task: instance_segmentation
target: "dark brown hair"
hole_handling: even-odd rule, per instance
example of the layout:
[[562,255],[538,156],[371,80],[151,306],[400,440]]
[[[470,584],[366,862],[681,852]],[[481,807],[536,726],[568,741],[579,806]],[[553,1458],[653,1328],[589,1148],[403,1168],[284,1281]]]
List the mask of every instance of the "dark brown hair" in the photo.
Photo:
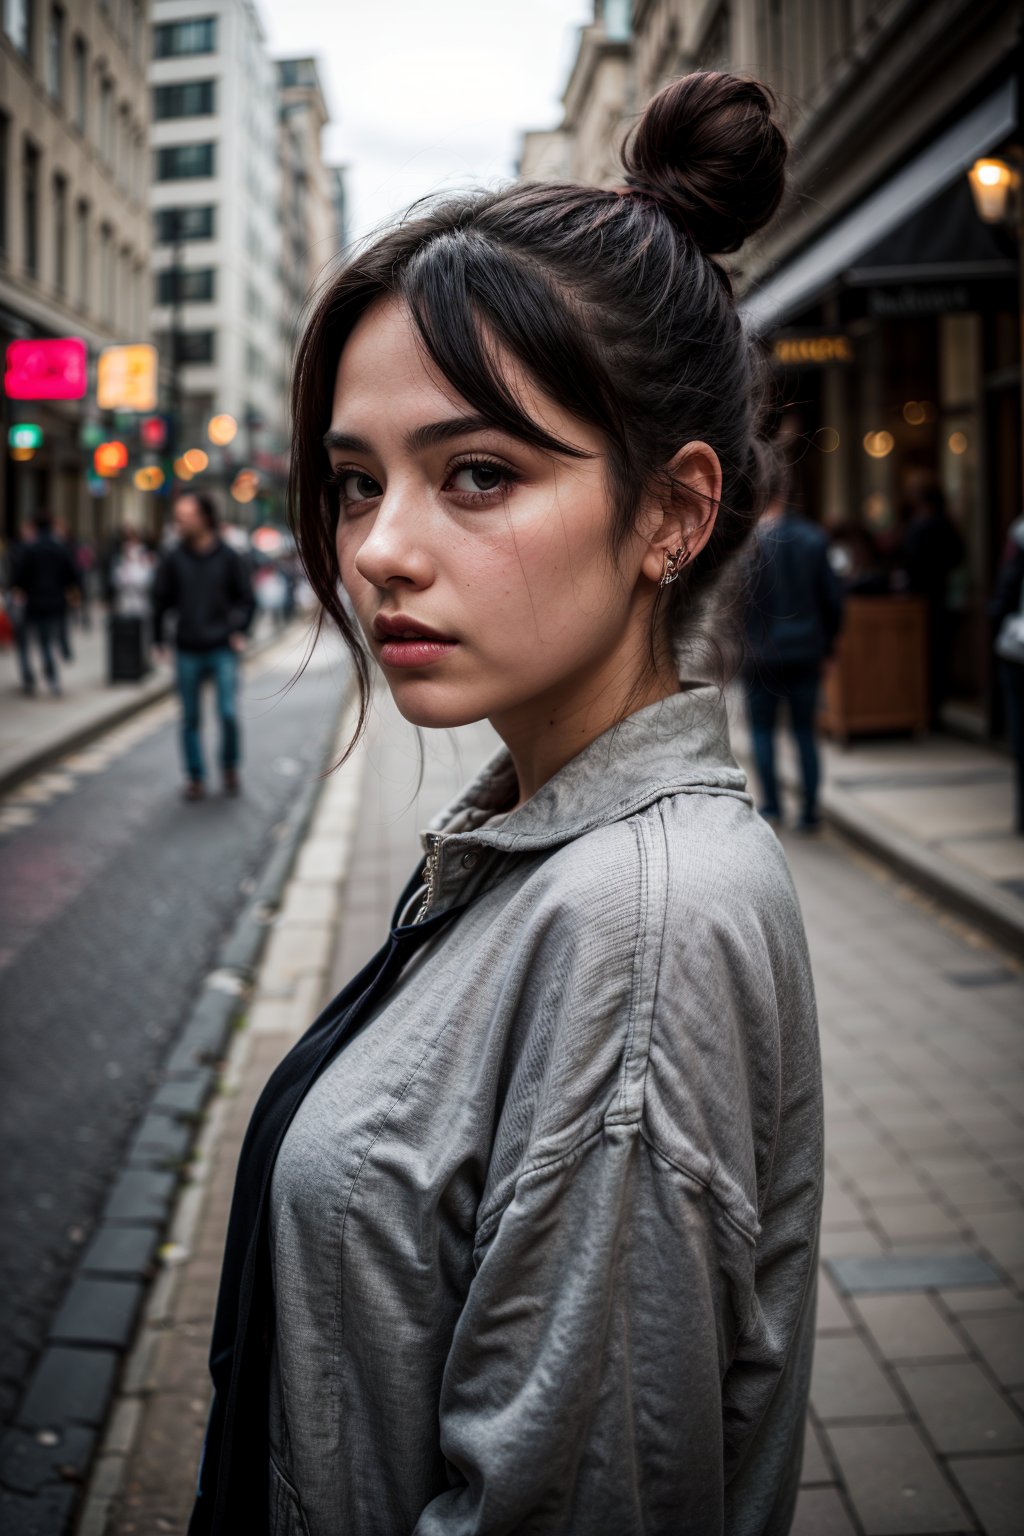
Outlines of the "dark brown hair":
[[767,385],[762,355],[742,330],[727,272],[713,257],[734,250],[772,216],[782,197],[787,146],[769,89],[755,80],[722,73],[695,73],[671,82],[649,103],[624,148],[625,185],[616,190],[560,183],[522,183],[417,205],[410,216],[348,261],[319,294],[297,349],[292,394],[294,432],[288,504],[303,564],[323,611],[337,626],[353,655],[361,694],[360,731],[371,687],[369,661],[339,591],[335,538],[338,505],[325,482],[329,467],[322,440],[329,423],[338,360],[348,335],[371,304],[386,296],[406,303],[431,361],[477,413],[526,443],[565,454],[581,452],[553,438],[526,414],[498,364],[501,351],[512,357],[550,399],[601,433],[607,446],[615,548],[627,536],[647,495],[666,490],[666,467],[686,441],[704,440],[716,451],[723,469],[722,497],[711,538],[668,593],[665,618],[676,637],[686,634],[757,519],[769,464],[763,424]]

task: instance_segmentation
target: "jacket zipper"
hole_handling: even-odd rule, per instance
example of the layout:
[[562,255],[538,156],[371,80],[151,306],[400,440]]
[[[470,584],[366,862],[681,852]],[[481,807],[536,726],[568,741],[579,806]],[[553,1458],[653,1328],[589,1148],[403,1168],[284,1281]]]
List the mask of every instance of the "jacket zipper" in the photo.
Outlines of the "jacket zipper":
[[422,921],[428,910],[434,894],[435,881],[439,863],[440,849],[443,839],[442,834],[427,834],[427,856],[423,871],[423,877],[425,884],[425,894],[415,919],[416,923]]

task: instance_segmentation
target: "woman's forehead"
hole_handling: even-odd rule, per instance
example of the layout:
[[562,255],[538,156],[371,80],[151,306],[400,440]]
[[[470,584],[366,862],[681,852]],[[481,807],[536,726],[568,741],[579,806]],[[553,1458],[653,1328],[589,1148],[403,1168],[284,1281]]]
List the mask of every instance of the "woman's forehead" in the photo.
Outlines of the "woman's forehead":
[[[344,344],[336,370],[330,428],[353,435],[364,435],[371,424],[381,425],[384,420],[405,432],[427,422],[450,416],[479,416],[478,405],[462,396],[430,356],[408,305],[390,294],[375,301],[360,317]],[[601,452],[604,446],[595,430],[577,419],[540,390],[516,359],[492,337],[486,350],[501,381],[532,421],[556,438],[582,449],[588,456]]]

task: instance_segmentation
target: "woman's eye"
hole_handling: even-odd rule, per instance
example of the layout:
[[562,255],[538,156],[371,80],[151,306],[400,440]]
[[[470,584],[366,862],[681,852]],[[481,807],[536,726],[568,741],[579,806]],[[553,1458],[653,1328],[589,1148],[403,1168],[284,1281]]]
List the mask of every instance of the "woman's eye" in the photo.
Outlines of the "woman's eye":
[[460,466],[454,471],[450,479],[448,489],[465,493],[478,493],[496,490],[510,478],[507,471],[500,466],[486,463],[477,463]]
[[363,472],[350,471],[335,476],[335,481],[339,489],[342,501],[350,504],[375,498],[381,494],[381,487],[371,476]]

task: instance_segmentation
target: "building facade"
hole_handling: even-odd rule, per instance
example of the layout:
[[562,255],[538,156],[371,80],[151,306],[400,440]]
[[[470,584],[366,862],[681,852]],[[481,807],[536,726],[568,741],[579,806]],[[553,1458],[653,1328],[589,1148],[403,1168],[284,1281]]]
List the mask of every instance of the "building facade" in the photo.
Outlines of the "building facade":
[[[923,482],[940,489],[965,541],[966,555],[950,591],[952,724],[981,733],[1000,727],[986,605],[1009,525],[1021,512],[1021,197],[985,214],[968,172],[986,158],[1019,184],[1024,155],[1020,118],[1021,9],[996,0],[636,0],[629,15],[597,0],[593,23],[582,31],[559,128],[525,136],[520,174],[615,183],[622,135],[663,82],[694,69],[723,68],[752,72],[776,89],[793,146],[788,196],[771,226],[729,261],[748,327],[762,338],[775,362],[780,425],[790,441],[797,496],[808,513],[836,531],[864,529],[882,552],[898,543],[907,500]],[[589,63],[614,43],[615,72]]]
[[[261,20],[251,0],[154,0],[152,48],[148,71],[153,110],[150,200],[154,243],[150,293],[152,330],[169,373],[164,380],[174,425],[174,453],[197,449],[209,456],[207,478],[219,491],[228,489],[239,467],[256,467],[274,487],[285,446],[286,353],[282,341],[281,167],[278,140],[276,67],[267,55]],[[211,444],[206,430],[211,417],[227,414],[237,422],[239,431],[229,445]]]
[[[148,272],[150,256],[150,218],[147,205],[149,98],[144,75],[150,32],[149,0],[5,0],[0,38],[0,355],[12,341],[75,336],[87,343],[90,383],[84,400],[4,401],[4,471],[0,479],[0,534],[11,540],[22,523],[43,507],[64,520],[78,537],[97,539],[122,517],[138,515],[142,498],[129,483],[100,483],[88,475],[94,431],[112,425],[96,410],[96,360],[102,347],[149,340]],[[43,441],[30,460],[15,462],[8,450],[8,428],[27,421],[41,428]]]
[[329,120],[315,59],[309,57],[276,59],[278,99],[279,152],[282,168],[281,238],[282,301],[281,337],[284,354],[291,358],[305,305],[323,275],[330,270],[340,250],[336,221],[335,200],[337,185],[335,172],[324,164],[321,151],[321,135]]

